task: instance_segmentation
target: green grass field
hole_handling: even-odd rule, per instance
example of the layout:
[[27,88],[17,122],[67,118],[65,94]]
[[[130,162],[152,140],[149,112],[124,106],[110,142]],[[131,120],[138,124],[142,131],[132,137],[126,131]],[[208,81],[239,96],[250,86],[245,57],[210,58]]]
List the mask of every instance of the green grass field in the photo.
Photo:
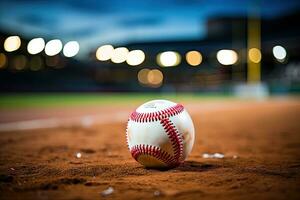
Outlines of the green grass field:
[[36,107],[67,106],[94,105],[102,104],[103,105],[118,105],[134,103],[140,103],[151,100],[156,99],[166,99],[177,102],[186,101],[211,101],[218,100],[233,99],[233,97],[229,95],[205,94],[197,94],[185,93],[175,94],[171,93],[167,94],[149,93],[106,93],[102,94],[92,93],[24,93],[20,94],[8,94],[0,95],[0,108],[5,109],[5,108],[9,109],[28,108]]

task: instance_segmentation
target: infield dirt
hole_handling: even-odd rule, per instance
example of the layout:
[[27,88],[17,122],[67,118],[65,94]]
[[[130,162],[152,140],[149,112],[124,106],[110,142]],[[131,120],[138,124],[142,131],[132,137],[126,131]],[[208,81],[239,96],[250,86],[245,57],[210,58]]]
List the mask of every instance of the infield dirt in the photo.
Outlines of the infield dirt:
[[[192,152],[185,163],[177,168],[165,171],[145,169],[134,160],[127,149],[125,138],[126,119],[136,105],[125,107],[114,107],[64,108],[50,109],[25,111],[19,110],[14,113],[3,111],[1,115],[2,122],[40,117],[47,117],[56,116],[71,117],[89,114],[104,113],[88,123],[71,123],[66,126],[46,129],[0,132],[0,199],[99,199],[103,198],[112,199],[256,199],[300,199],[300,99],[280,99],[260,102],[244,101],[209,102],[195,103],[183,102],[190,113],[194,122],[196,130],[196,141]],[[202,153],[217,153],[221,153],[226,156],[222,159],[206,159],[202,157]],[[106,196],[103,192],[110,187],[114,188]],[[114,114],[119,112],[124,113],[116,119]],[[107,118],[112,120],[102,121]]]

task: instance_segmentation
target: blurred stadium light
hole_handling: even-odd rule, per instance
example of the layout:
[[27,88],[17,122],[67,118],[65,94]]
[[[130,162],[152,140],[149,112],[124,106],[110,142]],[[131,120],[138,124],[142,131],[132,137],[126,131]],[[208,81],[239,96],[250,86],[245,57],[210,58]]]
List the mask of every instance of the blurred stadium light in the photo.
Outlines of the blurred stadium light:
[[174,51],[168,51],[160,53],[157,56],[157,62],[160,66],[165,67],[170,67],[177,66],[181,61],[181,57],[179,53]]
[[160,70],[156,69],[151,70],[149,71],[147,76],[148,82],[150,86],[156,88],[156,87],[160,87],[163,81],[163,74]]
[[[245,9],[240,12],[240,7],[233,10],[223,7],[224,12],[219,12],[211,2],[198,1],[197,5],[207,4],[214,12],[205,10],[199,15],[199,10],[195,8],[195,14],[186,16],[193,6],[185,2],[187,7],[177,6],[170,22],[170,16],[158,16],[149,11],[149,21],[142,16],[126,15],[126,19],[116,17],[116,13],[108,11],[102,14],[109,18],[109,23],[103,23],[99,26],[95,16],[90,16],[91,24],[87,25],[80,20],[86,13],[82,10],[73,16],[79,20],[68,21],[67,16],[63,13],[62,20],[46,22],[52,13],[44,12],[37,16],[42,17],[43,23],[38,23],[30,17],[26,18],[27,22],[17,19],[21,28],[13,29],[11,25],[3,24],[0,28],[0,69],[1,91],[44,91],[147,91],[229,92],[235,91],[235,86],[250,83],[259,87],[259,82],[267,83],[263,86],[273,91],[300,91],[299,84],[299,75],[300,28],[296,26],[300,8],[280,10],[288,4],[275,2],[275,7],[261,6],[256,2],[248,4],[243,1],[239,5]],[[36,2],[32,1],[28,5],[28,9],[24,15],[31,16]],[[9,4],[22,5],[22,1],[10,0],[4,0]],[[73,42],[62,45],[61,41],[69,41],[76,40],[81,45],[79,54],[79,46]],[[133,10],[140,9],[141,13],[146,11],[134,4]],[[194,30],[195,34],[191,36],[184,29]],[[60,38],[59,42],[52,42],[51,38]],[[196,23],[188,24],[186,17]],[[63,25],[61,29],[51,28],[54,27]],[[235,6],[236,1],[227,3]],[[182,25],[178,19],[184,19]],[[112,9],[116,7],[109,2]],[[161,74],[157,71],[152,71],[159,68]],[[91,4],[99,4],[98,0]],[[19,13],[9,14],[13,16]],[[76,59],[71,57],[76,55]]]
[[45,47],[45,51],[46,55],[51,56],[52,56],[56,55],[60,53],[62,49],[62,42],[58,39],[55,39],[48,41]]
[[284,47],[277,45],[278,46],[274,46],[272,50],[274,57],[280,62],[284,62],[287,55],[287,53]]
[[201,53],[197,51],[190,51],[186,53],[186,60],[189,65],[193,66],[197,66],[201,64],[203,58],[202,57]]
[[96,58],[100,61],[105,61],[110,60],[114,51],[114,47],[111,45],[104,45],[100,47],[99,47],[96,52]]
[[161,86],[163,81],[163,74],[160,70],[156,69],[153,69],[153,70],[145,68],[146,69],[141,69],[138,73],[138,80],[141,84],[141,85],[150,87],[157,88]]
[[4,42],[4,48],[7,52],[11,52],[15,51],[19,49],[21,45],[21,40],[19,36],[9,36]]
[[64,46],[63,51],[64,56],[69,57],[73,57],[78,54],[80,47],[78,42],[76,41],[71,41],[67,42]]
[[122,63],[126,61],[129,51],[126,47],[119,47],[114,49],[111,57],[111,61],[114,63],[119,64],[117,63]]
[[238,60],[238,55],[234,50],[224,49],[223,50],[219,50],[217,53],[217,60],[218,60],[220,64],[225,65],[231,65],[235,64]]
[[139,65],[144,62],[145,58],[145,53],[141,50],[133,50],[128,53],[126,61],[128,65],[135,66]]
[[248,56],[250,61],[255,63],[259,63],[260,62],[262,57],[261,55],[261,51],[257,48],[251,48],[250,50],[249,48]]
[[149,83],[148,80],[148,74],[150,71],[150,69],[144,68],[146,69],[141,69],[138,73],[138,81],[143,85],[147,85]]
[[35,38],[31,40],[30,40],[27,46],[28,53],[32,54],[33,55],[37,54],[43,51],[45,46],[45,42],[43,38]]

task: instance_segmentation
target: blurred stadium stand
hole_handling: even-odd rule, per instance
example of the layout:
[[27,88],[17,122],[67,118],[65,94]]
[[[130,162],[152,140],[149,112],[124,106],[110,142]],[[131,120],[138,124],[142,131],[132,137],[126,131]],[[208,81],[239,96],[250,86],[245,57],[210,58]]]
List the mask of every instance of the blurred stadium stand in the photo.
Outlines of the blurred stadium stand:
[[[137,91],[178,91],[197,92],[202,91],[231,93],[233,85],[247,82],[247,17],[218,17],[210,17],[207,23],[207,36],[199,40],[179,41],[167,41],[124,44],[129,50],[140,49],[146,53],[146,59],[144,63],[135,67],[124,64],[115,64],[109,61],[101,62],[96,59],[95,55],[96,49],[92,50],[87,59],[79,60],[58,55],[53,57],[49,57],[43,53],[33,56],[28,53],[26,47],[29,40],[22,39],[22,45],[18,51],[7,53],[3,48],[4,39],[15,34],[0,32],[0,53],[4,53],[8,61],[0,70],[0,92],[35,91],[116,91],[120,92]],[[300,17],[299,11],[288,15],[261,21],[262,34],[261,39],[262,65],[262,81],[268,85],[272,93],[295,92],[300,92],[300,54],[300,29],[297,25]],[[157,88],[146,87],[139,84],[137,77],[138,71],[144,68],[159,69],[165,74],[162,86]],[[159,67],[156,62],[156,55],[161,52],[172,50],[179,52],[182,57],[182,61],[177,67]],[[216,52],[221,49],[232,49],[237,51],[239,56],[238,62],[232,66],[223,66],[216,60]],[[188,65],[184,58],[185,53],[191,50],[199,50],[203,57],[203,61],[198,67],[192,67]],[[273,56],[272,49],[276,45],[282,45],[287,49],[288,57],[286,61],[282,63],[276,61]],[[32,62],[37,59],[41,60],[39,68],[32,68]],[[16,69],[15,62],[26,62],[21,69]]]

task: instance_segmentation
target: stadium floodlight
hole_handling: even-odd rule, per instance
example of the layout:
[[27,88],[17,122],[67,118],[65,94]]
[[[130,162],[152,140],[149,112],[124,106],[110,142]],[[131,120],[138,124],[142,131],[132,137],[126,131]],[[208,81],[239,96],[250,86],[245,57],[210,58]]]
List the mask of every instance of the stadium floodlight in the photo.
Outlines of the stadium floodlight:
[[112,55],[114,51],[114,47],[111,45],[104,45],[102,46],[101,46],[97,49],[96,54],[96,58],[100,61],[106,61],[110,59],[111,59]]
[[262,57],[261,52],[258,48],[251,48],[250,50],[249,48],[248,57],[251,62],[258,63],[260,62]]
[[126,63],[127,61],[128,65],[135,66],[139,65],[144,62],[145,58],[145,53],[141,50],[133,50],[129,52],[127,56]]
[[126,47],[120,47],[115,49],[114,49],[111,59],[112,62],[117,63],[122,63],[126,61],[129,51]]
[[157,55],[157,62],[160,66],[165,67],[169,67],[176,66],[181,62],[181,58],[180,54],[174,51],[165,51],[167,52],[163,52]]
[[53,39],[55,40],[51,40],[48,42],[47,43],[45,47],[45,51],[46,55],[51,56],[52,56],[56,55],[60,53],[62,49],[62,42],[58,39]]
[[64,46],[63,51],[64,56],[69,57],[73,57],[78,54],[80,47],[78,42],[76,41],[71,41],[67,42]]
[[146,68],[145,69],[141,69],[138,73],[138,80],[141,84],[146,85],[148,84],[148,74],[151,70]]
[[45,42],[43,38],[35,38],[31,40],[30,40],[27,46],[27,49],[28,53],[34,55],[39,53],[43,51],[45,46]]
[[193,66],[197,66],[201,64],[202,62],[202,58],[203,60],[201,53],[197,51],[190,51],[186,53],[186,60],[189,65]]
[[19,36],[9,36],[4,42],[4,48],[7,52],[11,52],[15,51],[19,49],[21,45],[21,40]]
[[156,69],[149,71],[148,76],[147,74],[148,83],[149,83],[151,87],[160,87],[163,81],[163,74],[160,70]]
[[224,49],[223,50],[219,50],[217,53],[217,59],[220,64],[225,65],[232,65],[236,63],[238,59],[238,55],[237,54],[234,50]]
[[284,62],[285,58],[286,60],[287,53],[285,48],[279,45],[275,46],[274,46],[272,51],[275,58],[280,62]]

